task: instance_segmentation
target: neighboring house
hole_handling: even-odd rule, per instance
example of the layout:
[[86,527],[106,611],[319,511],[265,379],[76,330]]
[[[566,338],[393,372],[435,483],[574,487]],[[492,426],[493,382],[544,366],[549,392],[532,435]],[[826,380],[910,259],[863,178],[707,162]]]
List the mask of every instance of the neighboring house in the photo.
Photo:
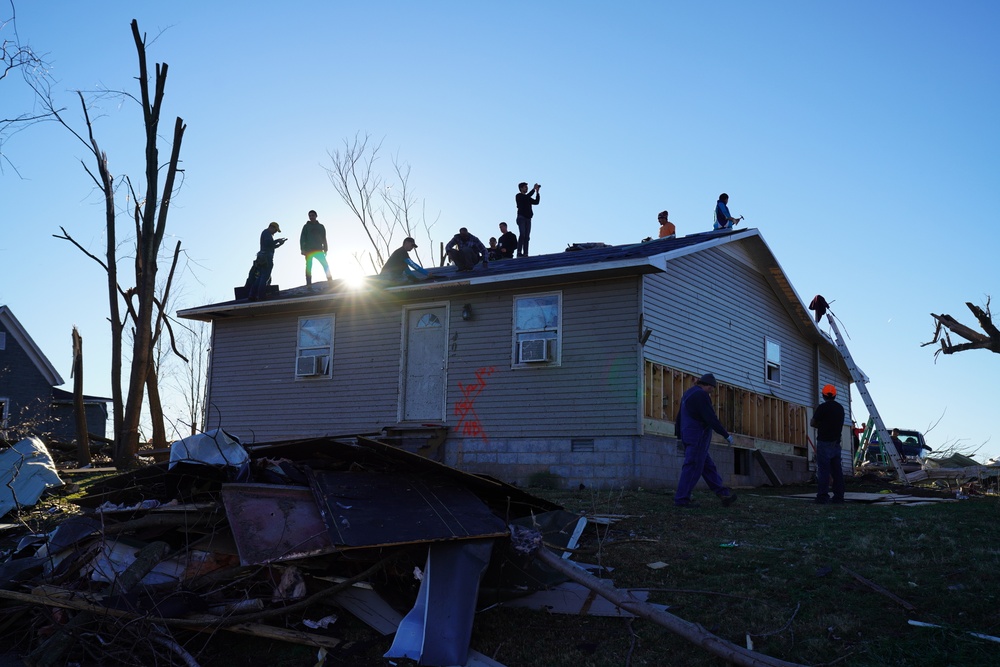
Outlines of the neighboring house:
[[184,310],[179,316],[213,322],[210,371],[207,390],[208,428],[222,427],[249,443],[378,431],[388,427],[448,426],[442,459],[452,466],[524,485],[536,474],[556,475],[572,486],[668,486],[676,482],[684,454],[672,433],[680,394],[701,374],[712,371],[721,383],[715,401],[721,420],[737,437],[733,447],[717,436],[712,455],[730,484],[749,485],[768,481],[751,455],[758,448],[783,481],[808,480],[811,460],[809,419],[823,384],[834,383],[849,413],[850,374],[835,345],[816,326],[757,229],[704,233],[621,246],[603,246],[493,262],[470,273],[457,273],[453,266],[431,269],[432,279],[420,284],[388,287],[373,277],[360,289],[339,283],[323,294],[292,287],[262,302],[231,301]]
[[[46,441],[73,443],[77,439],[72,393],[56,388],[65,382],[8,307],[0,305],[0,440],[18,440],[26,432],[37,435]],[[107,404],[110,399],[84,395],[84,404],[89,433],[105,438],[108,413]]]

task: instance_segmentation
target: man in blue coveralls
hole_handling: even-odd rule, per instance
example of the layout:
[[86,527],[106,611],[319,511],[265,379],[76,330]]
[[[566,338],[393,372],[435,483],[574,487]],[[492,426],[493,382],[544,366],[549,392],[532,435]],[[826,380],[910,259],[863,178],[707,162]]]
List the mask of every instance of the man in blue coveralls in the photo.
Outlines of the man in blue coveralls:
[[691,493],[699,479],[703,476],[710,489],[721,499],[723,506],[727,507],[735,501],[736,495],[732,490],[725,486],[709,453],[713,431],[719,433],[732,445],[733,438],[719,421],[711,402],[711,395],[718,385],[713,374],[708,373],[699,378],[695,385],[688,389],[682,397],[675,425],[676,432],[684,445],[685,455],[681,473],[674,499],[675,507],[693,507],[697,504],[691,501]]

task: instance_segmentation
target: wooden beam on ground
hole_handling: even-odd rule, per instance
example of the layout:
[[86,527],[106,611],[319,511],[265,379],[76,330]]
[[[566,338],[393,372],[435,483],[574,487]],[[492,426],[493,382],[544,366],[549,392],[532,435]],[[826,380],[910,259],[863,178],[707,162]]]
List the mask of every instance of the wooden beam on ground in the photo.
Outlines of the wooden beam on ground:
[[510,525],[517,550],[530,550],[537,559],[552,569],[595,592],[623,609],[653,622],[739,667],[802,667],[796,663],[791,663],[749,650],[712,634],[701,625],[687,621],[634,598],[626,591],[621,591],[605,581],[593,576],[541,546],[541,534],[515,525]]
[[842,565],[842,569],[860,582],[864,584],[876,592],[887,597],[909,611],[916,611],[914,606],[883,587]]
[[753,453],[754,457],[764,471],[770,482],[773,486],[778,487],[783,485],[777,474],[770,465],[763,453],[758,449],[754,448]]

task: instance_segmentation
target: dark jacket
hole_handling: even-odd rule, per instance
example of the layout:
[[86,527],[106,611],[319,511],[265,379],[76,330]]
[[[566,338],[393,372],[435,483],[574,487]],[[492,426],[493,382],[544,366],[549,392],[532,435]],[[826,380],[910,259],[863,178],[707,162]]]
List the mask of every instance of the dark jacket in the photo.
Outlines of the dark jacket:
[[533,215],[532,205],[537,205],[540,201],[540,194],[536,192],[535,196],[533,199],[529,193],[522,193],[518,192],[515,197],[517,212],[517,217],[531,218]]
[[512,258],[517,248],[517,237],[513,232],[509,231],[500,236],[498,240],[498,248],[500,249],[499,258]]
[[398,277],[402,275],[407,265],[408,256],[408,252],[405,247],[401,247],[392,252],[379,274],[385,276]]
[[274,233],[269,226],[263,230],[260,237],[260,250],[258,254],[258,259],[273,260],[274,252],[278,245],[274,238]]
[[817,428],[817,441],[840,443],[845,419],[845,409],[833,398],[826,398],[815,410],[810,425]]
[[711,402],[711,398],[708,392],[703,389],[698,384],[687,390],[682,397],[680,407],[675,422],[675,432],[685,445],[699,445],[703,440],[710,441],[712,430],[727,438],[730,434],[719,421]]
[[305,254],[320,251],[326,252],[328,249],[325,227],[319,222],[307,221],[303,227],[300,236],[300,246],[301,254]]

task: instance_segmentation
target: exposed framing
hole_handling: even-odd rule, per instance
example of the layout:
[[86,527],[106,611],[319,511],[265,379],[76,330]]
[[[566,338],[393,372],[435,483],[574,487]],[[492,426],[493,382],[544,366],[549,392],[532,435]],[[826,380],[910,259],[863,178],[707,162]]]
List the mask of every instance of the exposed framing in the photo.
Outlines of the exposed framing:
[[[781,399],[725,384],[720,382],[713,400],[721,422],[733,433],[764,440],[785,443],[804,448],[808,446],[807,408]],[[644,416],[650,419],[674,422],[683,393],[696,382],[699,376],[645,360],[644,365]]]

